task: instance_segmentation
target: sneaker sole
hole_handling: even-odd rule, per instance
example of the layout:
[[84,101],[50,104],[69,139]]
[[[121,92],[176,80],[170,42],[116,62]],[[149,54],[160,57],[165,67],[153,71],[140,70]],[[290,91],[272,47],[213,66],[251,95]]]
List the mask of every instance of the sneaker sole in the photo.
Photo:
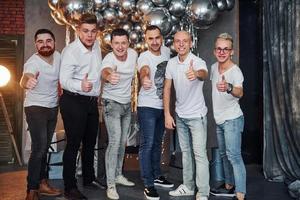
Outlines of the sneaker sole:
[[146,199],[151,200],[159,200],[161,198],[159,197],[151,197],[147,196],[145,192],[144,193],[144,194],[146,198]]
[[209,193],[212,194],[214,196],[218,196],[229,197],[233,197],[237,195],[233,194],[219,194],[211,192]]
[[116,182],[117,185],[127,186],[128,187],[132,187],[136,185],[134,184],[128,184],[118,183]]
[[195,194],[193,193],[194,194],[190,193],[178,194],[173,194],[169,193],[170,196],[178,197],[183,196],[192,196]]
[[154,183],[155,186],[158,186],[166,188],[170,188],[174,187],[174,184],[170,185],[162,184],[158,183]]

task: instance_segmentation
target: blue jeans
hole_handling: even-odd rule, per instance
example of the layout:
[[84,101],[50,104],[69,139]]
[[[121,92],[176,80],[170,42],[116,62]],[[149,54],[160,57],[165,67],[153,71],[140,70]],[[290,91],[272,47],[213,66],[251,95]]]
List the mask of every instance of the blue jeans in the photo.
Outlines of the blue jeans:
[[182,153],[183,177],[183,184],[187,186],[191,190],[195,190],[195,183],[194,176],[196,176],[196,185],[198,189],[198,193],[202,196],[209,196],[209,163],[207,157],[206,143],[207,139],[207,120],[206,116],[198,118],[181,118],[176,114],[176,127],[180,146]]
[[138,107],[138,117],[140,128],[140,138],[139,157],[141,169],[141,175],[144,182],[145,187],[154,186],[154,179],[161,175],[160,165],[161,157],[161,150],[162,140],[165,128],[164,127],[164,112],[162,109],[158,109],[147,107]]
[[31,146],[31,152],[28,164],[27,190],[35,190],[39,188],[40,180],[47,178],[46,166],[47,162],[47,153],[54,133],[57,120],[58,107],[53,108],[49,108],[38,106],[30,106],[24,108],[26,116],[26,119],[30,133],[32,143]]
[[233,182],[233,176],[236,189],[235,188],[236,192],[246,193],[246,172],[244,163],[241,154],[241,135],[243,131],[244,125],[244,118],[245,117],[241,116],[232,120],[226,120],[223,124],[217,125],[217,136],[220,154],[223,162],[224,171],[225,177],[225,183],[232,184]]
[[124,157],[127,138],[130,132],[131,114],[131,104],[129,103],[125,104],[121,104],[115,101],[107,99],[104,99],[104,116],[105,124],[107,129],[108,137],[108,144],[105,156],[105,160],[107,181],[107,185],[110,186],[115,185],[115,180],[117,176],[122,175],[122,169]]

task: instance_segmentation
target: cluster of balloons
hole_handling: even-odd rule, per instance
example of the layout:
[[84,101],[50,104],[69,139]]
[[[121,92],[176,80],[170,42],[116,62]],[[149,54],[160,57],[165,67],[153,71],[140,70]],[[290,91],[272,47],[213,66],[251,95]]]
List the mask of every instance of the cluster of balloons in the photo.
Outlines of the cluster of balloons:
[[101,48],[105,51],[110,51],[110,34],[113,29],[118,27],[123,28],[129,32],[131,44],[133,48],[140,52],[146,48],[143,39],[143,31],[147,24],[156,25],[160,28],[165,39],[165,46],[171,46],[173,40],[172,39],[176,31],[184,29],[187,30],[202,29],[206,29],[217,19],[218,13],[226,10],[230,10],[234,7],[235,1],[233,0],[48,0],[48,4],[51,10],[51,15],[57,24],[64,25],[69,25],[74,28],[83,13],[92,13],[96,14],[98,26],[101,31],[99,38],[101,41]]

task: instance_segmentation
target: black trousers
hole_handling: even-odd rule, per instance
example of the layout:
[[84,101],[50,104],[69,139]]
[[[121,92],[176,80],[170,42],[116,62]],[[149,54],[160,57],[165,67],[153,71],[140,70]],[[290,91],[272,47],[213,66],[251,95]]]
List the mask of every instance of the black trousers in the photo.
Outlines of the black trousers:
[[65,90],[60,100],[60,108],[65,130],[67,142],[63,157],[63,177],[64,181],[65,191],[68,191],[74,188],[77,188],[77,181],[75,176],[76,170],[76,160],[79,148],[82,142],[82,150],[81,154],[82,162],[83,184],[87,184],[95,180],[94,159],[94,147],[95,147],[98,130],[99,122],[99,115],[97,105],[97,97],[89,97],[71,93],[66,91]]
[[31,139],[31,152],[28,164],[27,190],[37,190],[39,187],[40,180],[47,178],[46,166],[47,162],[47,153],[54,133],[57,120],[58,107],[53,108],[49,108],[38,106],[30,106],[24,108],[26,119],[30,133]]

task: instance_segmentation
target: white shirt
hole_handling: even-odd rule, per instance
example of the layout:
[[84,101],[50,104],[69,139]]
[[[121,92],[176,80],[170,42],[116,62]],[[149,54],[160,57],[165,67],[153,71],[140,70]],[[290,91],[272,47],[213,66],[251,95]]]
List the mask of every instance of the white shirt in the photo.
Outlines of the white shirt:
[[[99,96],[100,92],[100,74],[102,57],[98,41],[95,41],[91,51],[86,48],[78,38],[63,49],[61,61],[60,80],[61,85],[63,89],[76,93],[87,96]],[[81,83],[83,79],[88,72],[88,80],[93,84],[93,89],[89,92],[83,92],[81,87]]]
[[102,98],[107,99],[113,100],[122,104],[126,104],[131,102],[131,83],[134,76],[134,73],[137,59],[137,55],[136,51],[130,48],[128,48],[127,53],[127,57],[126,61],[121,61],[117,59],[113,52],[108,53],[103,60],[102,66],[103,65],[102,71],[106,68],[110,68],[117,71],[116,72],[120,74],[120,80],[118,84],[114,85],[107,83],[104,84]]
[[24,69],[23,73],[30,73],[35,75],[38,71],[39,75],[37,78],[38,82],[36,86],[32,89],[27,89],[24,102],[24,107],[33,106],[40,106],[50,108],[56,107],[58,104],[58,81],[59,77],[60,57],[60,52],[55,51],[53,55],[53,64],[51,65],[42,59],[37,53],[32,55],[26,62],[24,65]]
[[235,119],[242,115],[243,115],[243,113],[240,107],[239,102],[239,98],[233,96],[233,95],[229,94],[226,92],[220,92],[218,91],[216,86],[217,82],[221,81],[224,74],[226,82],[233,84],[234,87],[243,87],[243,83],[244,79],[243,75],[239,67],[236,65],[233,66],[226,71],[224,73],[220,74],[218,68],[218,63],[214,63],[211,67],[211,74],[210,78],[212,82],[212,93],[213,107],[214,117],[217,124],[221,124],[225,122],[227,120]]
[[146,65],[149,66],[150,70],[150,79],[152,82],[152,87],[146,91],[142,86],[139,92],[138,101],[138,106],[141,107],[149,107],[159,109],[163,109],[163,100],[162,102],[163,94],[163,87],[167,62],[169,60],[170,56],[170,49],[162,45],[161,49],[161,53],[158,57],[149,51],[149,50],[142,53],[141,54],[138,59],[138,70],[140,71],[142,67]]
[[176,91],[176,106],[175,110],[179,117],[184,118],[193,118],[202,117],[207,114],[207,108],[205,104],[203,93],[203,82],[198,79],[191,81],[187,79],[186,73],[188,70],[191,60],[193,60],[193,69],[197,71],[202,69],[207,71],[207,67],[205,61],[190,52],[184,62],[180,62],[178,56],[175,57],[169,60],[166,71],[166,79],[173,79],[174,87]]

